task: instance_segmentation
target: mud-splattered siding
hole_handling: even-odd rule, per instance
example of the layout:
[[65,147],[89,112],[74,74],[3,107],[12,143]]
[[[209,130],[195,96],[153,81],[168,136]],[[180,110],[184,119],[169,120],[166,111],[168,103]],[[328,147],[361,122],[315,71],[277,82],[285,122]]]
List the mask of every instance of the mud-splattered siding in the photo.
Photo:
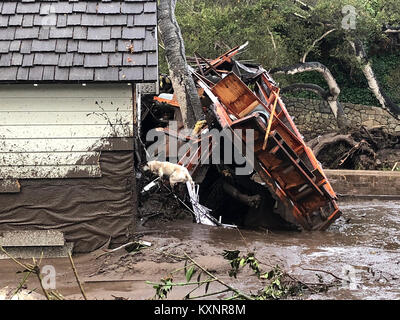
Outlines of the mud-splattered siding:
[[0,85],[0,181],[20,179],[63,178],[83,178],[98,177],[102,175],[99,164],[99,158],[101,151],[132,150],[133,118],[132,87],[125,84],[91,84],[86,86],[67,84],[51,84],[38,86],[28,85]]
[[16,187],[20,187],[20,193],[0,193],[0,233],[7,231],[36,230],[58,230],[64,233],[65,241],[74,243],[74,252],[89,252],[98,248],[106,243],[111,237],[113,246],[126,243],[134,227],[134,217],[137,207],[136,203],[134,162],[133,151],[103,151],[100,156],[99,162],[101,167],[102,177],[95,179],[82,178],[66,179],[21,179]]

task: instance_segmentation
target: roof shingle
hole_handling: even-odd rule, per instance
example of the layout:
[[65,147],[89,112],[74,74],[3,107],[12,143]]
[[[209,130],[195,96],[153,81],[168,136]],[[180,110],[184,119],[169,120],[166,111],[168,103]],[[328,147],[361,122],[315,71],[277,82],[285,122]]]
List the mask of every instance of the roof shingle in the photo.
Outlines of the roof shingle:
[[157,81],[158,68],[156,29],[157,25],[157,6],[155,0],[119,0],[115,1],[105,0],[90,1],[76,0],[24,0],[22,1],[2,1],[0,5],[0,82],[49,81],[96,81],[100,82],[115,81]]

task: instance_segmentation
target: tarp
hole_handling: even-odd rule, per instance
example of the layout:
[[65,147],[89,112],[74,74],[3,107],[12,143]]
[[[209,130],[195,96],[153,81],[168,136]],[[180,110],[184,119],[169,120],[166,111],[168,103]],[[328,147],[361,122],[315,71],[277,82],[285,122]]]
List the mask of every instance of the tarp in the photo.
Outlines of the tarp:
[[106,242],[111,235],[114,244],[127,241],[136,211],[135,182],[133,158],[133,152],[103,152],[100,158],[100,164],[103,178],[81,179],[66,179],[20,180],[21,192],[14,194],[0,194],[0,231],[57,229],[63,231],[67,242],[74,242],[74,252],[87,252],[95,250]]

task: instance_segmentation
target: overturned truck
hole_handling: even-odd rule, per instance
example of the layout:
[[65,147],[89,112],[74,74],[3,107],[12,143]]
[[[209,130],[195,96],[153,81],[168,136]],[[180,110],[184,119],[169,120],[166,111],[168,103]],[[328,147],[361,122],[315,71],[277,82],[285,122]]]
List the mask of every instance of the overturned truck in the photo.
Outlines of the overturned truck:
[[[300,227],[306,230],[325,230],[342,214],[336,202],[337,197],[312,151],[307,147],[279,95],[279,87],[267,72],[261,66],[238,62],[234,58],[244,47],[235,48],[211,61],[198,55],[191,59],[192,64],[191,71],[198,89],[204,113],[204,120],[198,123],[192,134],[183,134],[183,123],[176,128],[171,128],[167,125],[158,129],[167,135],[166,144],[173,138],[193,146],[179,158],[179,163],[187,168],[196,182],[200,184],[200,202],[211,210],[216,218],[230,215],[230,222],[244,225],[283,228]],[[237,164],[222,163],[215,165],[209,160],[214,151],[221,146],[212,139],[211,129],[230,131],[235,139],[240,139],[241,146],[235,145],[250,164],[252,169],[247,175],[235,175],[234,169]],[[162,94],[154,98],[159,107],[174,110],[174,119],[179,121],[179,106],[173,94]],[[252,146],[252,157],[248,157],[248,150],[248,145]]]

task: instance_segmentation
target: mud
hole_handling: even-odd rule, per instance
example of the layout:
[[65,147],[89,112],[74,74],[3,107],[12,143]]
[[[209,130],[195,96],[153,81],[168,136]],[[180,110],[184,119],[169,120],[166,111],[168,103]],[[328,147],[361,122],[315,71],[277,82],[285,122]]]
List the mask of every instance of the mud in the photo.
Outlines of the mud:
[[[100,252],[75,256],[75,263],[86,291],[90,299],[148,299],[154,297],[154,290],[151,285],[145,284],[146,280],[157,281],[184,264],[172,257],[159,254],[163,252],[179,255],[184,251],[204,266],[232,285],[247,292],[254,292],[262,288],[262,283],[248,270],[240,271],[237,281],[228,276],[229,264],[221,255],[224,249],[239,249],[244,254],[252,250],[261,263],[261,268],[267,271],[269,267],[278,264],[291,274],[306,282],[318,282],[318,274],[327,282],[333,280],[332,276],[321,271],[306,271],[307,268],[328,271],[339,277],[348,279],[345,273],[349,269],[351,284],[344,283],[335,288],[330,288],[326,293],[314,294],[305,294],[294,299],[400,299],[400,201],[366,201],[340,203],[343,215],[327,232],[277,232],[246,230],[224,229],[193,224],[190,219],[171,221],[149,221],[143,229],[143,239],[152,243],[152,247],[133,254],[123,250],[96,258]],[[57,290],[68,299],[82,299],[70,266],[68,259],[45,259],[41,265],[53,264],[57,273]],[[23,275],[15,273],[19,268],[11,261],[2,260],[0,264],[0,288],[7,286],[16,287]],[[172,291],[169,299],[182,299],[189,290],[180,288]],[[39,288],[36,279],[32,278],[27,285],[28,289]],[[183,276],[177,276],[175,280],[183,280]]]

